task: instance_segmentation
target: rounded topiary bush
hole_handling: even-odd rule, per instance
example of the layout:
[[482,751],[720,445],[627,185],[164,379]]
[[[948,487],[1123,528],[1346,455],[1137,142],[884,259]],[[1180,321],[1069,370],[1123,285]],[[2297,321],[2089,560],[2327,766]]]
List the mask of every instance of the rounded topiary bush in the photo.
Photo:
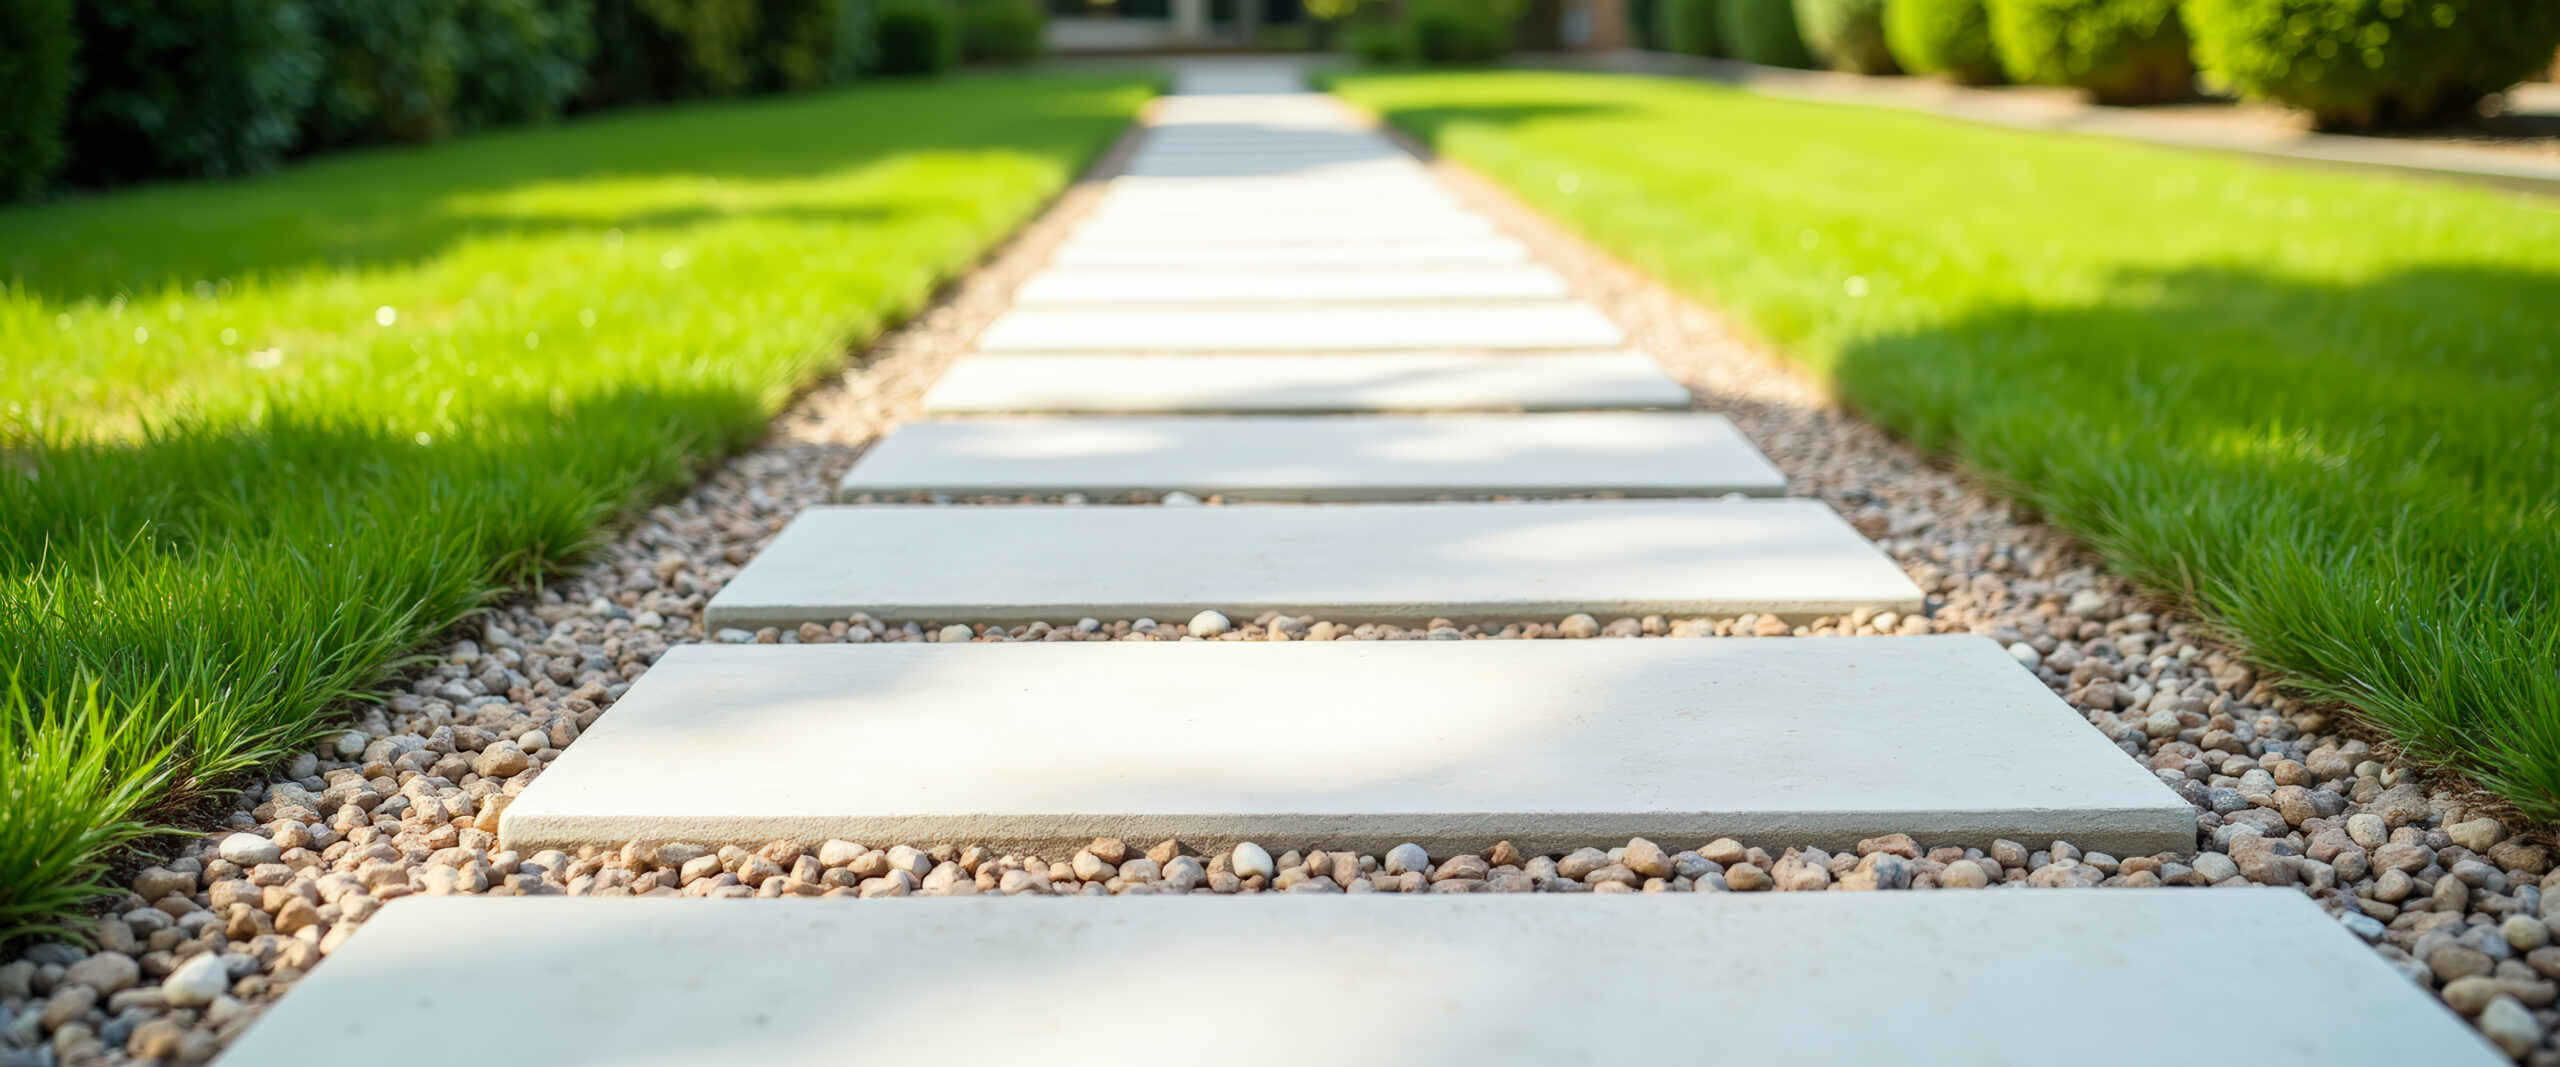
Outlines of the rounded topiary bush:
[[960,57],[960,41],[953,14],[945,5],[927,0],[901,0],[881,6],[876,17],[877,69],[885,74],[937,74],[955,67]]
[[2560,3],[2553,0],[2187,0],[2184,15],[2200,68],[2246,95],[2307,109],[2322,126],[2349,129],[2439,121],[2467,116],[2484,96],[2502,90],[2547,65],[2560,41]]
[[1717,0],[1659,0],[1652,13],[1654,43],[1659,50],[1688,55],[1707,56],[1719,54],[1721,47],[1717,30]]
[[1719,40],[1728,55],[1750,62],[1778,66],[1808,68],[1813,65],[1797,26],[1792,0],[1720,0],[1716,7]]
[[72,60],[77,44],[72,29],[71,0],[0,0],[0,100],[9,104],[0,108],[0,201],[27,195],[41,189],[64,160],[63,128],[72,80]]
[[962,59],[966,60],[1012,63],[1026,62],[1039,57],[1044,48],[1045,16],[1030,0],[964,0],[958,12]]
[[157,176],[232,176],[270,170],[295,146],[324,66],[308,8],[295,0],[83,0],[74,6],[80,76],[73,93],[66,136],[75,149],[64,176],[88,185]]
[[1890,0],[1884,16],[1887,45],[1902,68],[1914,74],[1942,74],[1961,84],[1979,85],[1996,84],[2004,79],[1993,43],[1985,0]]
[[1510,5],[1483,0],[1412,0],[1406,11],[1405,24],[1414,57],[1428,63],[1480,63],[1497,59],[1509,52],[1513,44]]
[[1814,60],[1834,69],[1865,74],[1888,74],[1900,71],[1886,44],[1884,22],[1885,0],[1792,0],[1800,37]]
[[2177,12],[2177,0],[1988,0],[1992,37],[2006,73],[2018,82],[2087,88],[2100,102],[2122,104],[2161,102],[2192,97],[2195,71],[2185,31]]

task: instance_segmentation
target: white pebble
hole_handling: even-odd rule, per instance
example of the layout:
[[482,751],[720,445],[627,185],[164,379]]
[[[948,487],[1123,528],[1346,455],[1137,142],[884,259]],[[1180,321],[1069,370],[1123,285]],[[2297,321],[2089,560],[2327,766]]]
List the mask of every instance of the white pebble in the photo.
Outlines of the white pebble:
[[2021,665],[2031,671],[2042,665],[2043,655],[2034,646],[2022,641],[2010,644],[2007,648],[2008,653]]
[[209,1004],[230,989],[231,980],[219,953],[203,952],[188,959],[162,980],[161,991],[166,1003],[171,1007],[184,1008]]
[[516,738],[518,749],[528,754],[538,752],[549,746],[549,737],[544,731],[530,728]]
[[1252,877],[1258,875],[1268,878],[1276,873],[1273,858],[1264,848],[1251,842],[1244,842],[1236,846],[1232,853],[1231,864],[1234,875],[1240,879]]
[[253,833],[239,832],[224,838],[217,849],[222,859],[244,868],[280,861],[283,850],[271,840]]
[[1231,621],[1224,615],[1214,610],[1202,610],[1190,620],[1188,628],[1190,635],[1204,639],[1214,638],[1231,630]]
[[1166,506],[1197,506],[1201,504],[1200,498],[1186,492],[1177,490],[1166,493],[1162,498],[1161,503]]
[[352,760],[360,757],[369,743],[369,737],[362,731],[351,730],[341,734],[335,739],[334,748],[341,759]]
[[937,639],[940,643],[965,643],[971,641],[975,633],[966,625],[954,623],[943,627],[939,632]]

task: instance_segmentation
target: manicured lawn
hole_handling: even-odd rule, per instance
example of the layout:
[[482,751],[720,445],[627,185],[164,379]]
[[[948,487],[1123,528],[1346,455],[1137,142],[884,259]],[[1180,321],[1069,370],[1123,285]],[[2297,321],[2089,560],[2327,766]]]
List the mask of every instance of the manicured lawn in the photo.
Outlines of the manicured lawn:
[[2311,693],[2345,700],[2420,755],[2459,767],[2541,818],[2560,817],[2560,200],[2270,164],[2093,139],[1991,129],[1914,115],[1767,99],[1696,83],[1599,75],[1492,73],[1341,76],[1333,88],[1510,187],[1620,255],[1734,315],[1880,422],[2005,483],[2155,591],[2186,599]]
[[555,568],[590,544],[601,521],[690,478],[702,462],[755,441],[776,406],[878,331],[916,310],[935,287],[1034,211],[1117,133],[1153,87],[1134,79],[1025,77],[866,85],[819,95],[636,113],[413,150],[333,157],[263,181],[170,187],[0,212],[0,447],[0,662],[15,693],[0,709],[0,939],[69,913],[94,886],[99,862],[169,805],[311,741],[339,702],[380,683],[427,639],[506,586]]

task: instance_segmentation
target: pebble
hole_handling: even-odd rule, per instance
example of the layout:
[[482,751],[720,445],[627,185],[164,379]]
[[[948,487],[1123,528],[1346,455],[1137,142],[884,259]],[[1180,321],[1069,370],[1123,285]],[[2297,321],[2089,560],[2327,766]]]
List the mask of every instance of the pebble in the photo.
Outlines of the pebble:
[[1400,875],[1407,871],[1417,871],[1426,869],[1430,862],[1427,852],[1418,844],[1408,842],[1397,846],[1386,853],[1380,869],[1389,874]]
[[1268,878],[1277,873],[1271,855],[1260,846],[1251,842],[1237,844],[1231,853],[1230,868],[1237,879],[1244,879],[1258,876]]
[[1231,628],[1231,623],[1227,616],[1214,610],[1204,610],[1193,616],[1188,625],[1188,631],[1192,636],[1204,639],[1212,639],[1229,632]]
[[956,623],[944,626],[938,633],[937,640],[941,643],[966,643],[971,641],[975,634],[968,626]]
[[161,989],[167,1004],[173,1007],[186,1008],[208,1005],[230,988],[231,980],[219,957],[211,953],[201,953],[183,962],[161,982]]
[[1601,629],[1600,624],[1593,616],[1583,613],[1568,615],[1558,626],[1558,632],[1562,637],[1574,639],[1585,639],[1597,637]]
[[2034,646],[2023,641],[2008,644],[2006,651],[2023,667],[2032,672],[2043,664],[2043,655]]
[[2478,1016],[2477,1023],[2482,1033],[2512,1058],[2522,1061],[2541,1041],[2541,1027],[2531,1011],[2513,996],[2502,993],[2491,1000]]
[[222,859],[238,867],[251,868],[262,864],[278,862],[284,851],[270,839],[253,833],[237,832],[221,840],[218,853]]

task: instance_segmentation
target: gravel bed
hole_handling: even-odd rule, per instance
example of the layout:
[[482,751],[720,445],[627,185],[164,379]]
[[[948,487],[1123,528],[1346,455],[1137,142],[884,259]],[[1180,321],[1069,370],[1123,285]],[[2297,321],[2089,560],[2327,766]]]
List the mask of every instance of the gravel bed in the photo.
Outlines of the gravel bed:
[[[140,874],[92,929],[96,951],[56,943],[21,947],[0,968],[0,1065],[205,1060],[391,899],[419,893],[854,897],[919,893],[1928,891],[1966,887],[2277,885],[2299,888],[2523,1062],[2560,1066],[2551,1038],[2560,973],[2560,878],[2540,829],[2515,825],[2485,796],[2427,781],[2322,709],[2299,704],[2196,623],[2142,602],[2075,544],[1829,404],[1811,384],[1739,340],[1711,316],[1549,226],[1470,175],[1442,166],[1461,193],[1508,225],[1700,395],[1700,408],[1726,413],[1790,475],[1793,492],[1823,498],[1889,551],[1929,595],[1926,615],[1829,618],[1798,627],[1773,618],[1524,620],[1506,628],[1339,626],[1320,619],[1069,620],[995,631],[857,620],[788,632],[703,634],[698,619],[708,597],[800,508],[824,501],[863,443],[914,410],[920,392],[1090,204],[1097,188],[1083,185],[935,307],[777,421],[771,441],[637,519],[581,573],[517,597],[475,624],[395,696],[351,711],[348,728],[241,795],[226,822]],[[2055,841],[1963,849],[1893,835],[1836,855],[1782,841],[1599,842],[1563,856],[1524,856],[1500,844],[1480,855],[1222,852],[1100,841],[1069,856],[994,855],[963,842],[766,842],[753,849],[673,842],[525,856],[495,848],[498,814],[671,645],[694,641],[1201,639],[1313,639],[1330,626],[1334,640],[1979,632],[2000,642],[2108,737],[2196,804],[2200,851],[2194,856],[2107,857]]]

